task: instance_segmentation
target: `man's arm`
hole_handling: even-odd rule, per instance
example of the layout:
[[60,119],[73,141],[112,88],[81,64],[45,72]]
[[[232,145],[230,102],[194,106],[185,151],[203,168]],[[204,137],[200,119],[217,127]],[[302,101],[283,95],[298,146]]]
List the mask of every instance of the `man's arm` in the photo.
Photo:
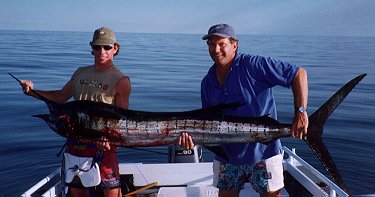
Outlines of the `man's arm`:
[[116,83],[113,92],[114,90],[115,104],[116,106],[124,109],[128,109],[129,102],[129,98],[131,91],[131,85],[129,80],[127,77],[123,77]]
[[[51,100],[58,103],[63,103],[69,100],[73,95],[73,79],[70,79],[63,87],[62,89],[58,90],[47,91],[41,90],[32,90],[34,91],[50,100]],[[24,93],[25,95],[36,97],[34,98],[41,99],[30,90],[33,89],[34,83],[33,85],[32,81],[26,80],[21,80],[21,85]]]
[[302,106],[305,110],[306,111],[302,112],[295,110],[295,114],[292,125],[291,132],[291,137],[294,137],[302,139],[305,134],[306,136],[309,122],[308,117],[306,110],[308,101],[308,86],[307,73],[305,69],[304,68],[300,68],[297,73],[293,81],[292,88],[294,99],[294,107],[297,108]]

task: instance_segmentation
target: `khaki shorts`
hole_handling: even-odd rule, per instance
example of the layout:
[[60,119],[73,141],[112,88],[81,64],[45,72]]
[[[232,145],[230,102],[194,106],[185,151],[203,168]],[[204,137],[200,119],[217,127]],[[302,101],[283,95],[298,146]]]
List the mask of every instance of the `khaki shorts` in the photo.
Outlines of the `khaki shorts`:
[[239,166],[228,164],[224,164],[214,159],[213,166],[213,173],[214,171],[213,184],[214,186],[221,190],[240,190],[244,188],[244,183],[249,182],[252,186],[255,191],[259,193],[269,192],[272,191],[276,191],[284,187],[283,176],[283,167],[282,163],[283,159],[283,154],[279,154],[258,163],[254,165],[239,165]]

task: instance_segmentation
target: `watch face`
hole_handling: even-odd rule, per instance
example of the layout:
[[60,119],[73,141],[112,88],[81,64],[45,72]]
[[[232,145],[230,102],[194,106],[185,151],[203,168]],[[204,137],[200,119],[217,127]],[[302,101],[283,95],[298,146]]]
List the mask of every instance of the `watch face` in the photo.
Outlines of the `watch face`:
[[299,112],[304,112],[305,110],[306,109],[302,106],[301,105],[298,109]]
[[302,113],[306,111],[306,108],[303,106],[298,106],[300,107],[295,107],[295,112],[301,112]]

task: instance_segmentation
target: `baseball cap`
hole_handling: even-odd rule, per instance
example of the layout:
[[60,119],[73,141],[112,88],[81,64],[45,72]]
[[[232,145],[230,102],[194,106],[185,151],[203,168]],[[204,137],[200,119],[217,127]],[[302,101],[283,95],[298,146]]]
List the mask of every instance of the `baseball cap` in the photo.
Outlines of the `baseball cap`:
[[229,38],[229,37],[237,41],[239,40],[236,37],[234,30],[230,25],[226,24],[217,24],[213,26],[208,30],[208,32],[209,33],[202,37],[202,40],[207,40],[209,37],[214,35],[222,37]]
[[116,43],[116,38],[114,33],[110,28],[104,27],[98,28],[100,29],[95,30],[92,40],[90,43],[90,45],[111,45]]

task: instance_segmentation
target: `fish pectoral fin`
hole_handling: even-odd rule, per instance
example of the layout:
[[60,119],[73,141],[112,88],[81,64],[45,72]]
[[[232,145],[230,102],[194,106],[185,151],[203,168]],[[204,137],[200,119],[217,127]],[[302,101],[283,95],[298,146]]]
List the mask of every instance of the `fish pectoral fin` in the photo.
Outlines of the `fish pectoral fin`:
[[216,155],[228,161],[228,156],[227,158],[226,154],[220,145],[216,145],[212,146],[204,145],[204,147],[208,150],[212,152]]

